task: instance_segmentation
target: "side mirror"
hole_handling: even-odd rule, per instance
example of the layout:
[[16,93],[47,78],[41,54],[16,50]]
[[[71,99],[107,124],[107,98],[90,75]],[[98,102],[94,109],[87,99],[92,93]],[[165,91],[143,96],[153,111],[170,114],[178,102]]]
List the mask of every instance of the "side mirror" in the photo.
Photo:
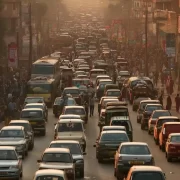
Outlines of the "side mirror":
[[18,159],[22,159],[22,156],[20,155],[19,154]]
[[83,151],[83,155],[86,155],[88,153],[84,152]]
[[41,160],[37,160],[37,163],[41,163],[42,161]]
[[96,147],[96,144],[94,144],[93,147]]

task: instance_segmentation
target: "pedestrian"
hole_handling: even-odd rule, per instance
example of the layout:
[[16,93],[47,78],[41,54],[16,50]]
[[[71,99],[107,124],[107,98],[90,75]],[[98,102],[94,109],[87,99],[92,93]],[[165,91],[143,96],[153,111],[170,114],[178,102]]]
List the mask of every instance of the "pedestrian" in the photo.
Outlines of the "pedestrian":
[[175,98],[176,108],[176,112],[179,112],[180,102],[180,98],[178,93],[177,96]]
[[90,108],[90,117],[94,115],[94,109],[95,99],[93,94],[90,98],[89,102]]
[[163,106],[163,95],[162,93],[158,99],[159,100],[161,105]]
[[167,100],[166,110],[171,110],[172,105],[172,101],[170,95],[168,95]]
[[87,101],[84,101],[84,106],[86,113],[87,118],[88,117],[89,111],[89,105]]

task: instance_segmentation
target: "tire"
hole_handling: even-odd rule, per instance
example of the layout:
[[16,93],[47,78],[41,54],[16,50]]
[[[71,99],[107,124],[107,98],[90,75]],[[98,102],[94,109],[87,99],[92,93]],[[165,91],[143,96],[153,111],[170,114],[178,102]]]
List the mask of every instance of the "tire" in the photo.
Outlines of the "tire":
[[154,139],[156,145],[159,145],[159,141],[156,139]]
[[25,156],[28,156],[28,151],[29,150],[25,151]]
[[162,152],[165,152],[165,146],[163,144],[161,147]]
[[148,128],[148,134],[151,135],[151,132]]
[[34,141],[33,144],[32,143],[29,147],[29,150],[33,150],[34,146]]
[[46,135],[46,130],[45,130],[41,132],[41,135],[44,136]]
[[98,163],[103,163],[103,159],[98,157]]
[[114,177],[116,177],[116,168],[114,168]]
[[84,178],[84,169],[80,171],[80,175],[79,176],[80,178]]

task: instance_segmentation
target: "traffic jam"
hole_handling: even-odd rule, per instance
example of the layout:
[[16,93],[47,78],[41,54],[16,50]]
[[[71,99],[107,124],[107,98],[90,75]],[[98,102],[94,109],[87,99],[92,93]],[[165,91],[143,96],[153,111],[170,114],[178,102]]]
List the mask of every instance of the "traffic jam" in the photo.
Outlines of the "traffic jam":
[[[76,22],[70,21],[66,22],[61,30],[60,34],[54,42],[54,52],[33,62],[32,65],[31,78],[27,83],[27,95],[19,118],[11,120],[8,125],[3,127],[0,131],[0,179],[49,180],[73,180],[77,179],[104,180],[108,179],[127,180],[155,180],[176,179],[172,171],[172,179],[169,172],[179,168],[178,161],[180,157],[180,122],[179,117],[173,115],[171,111],[165,109],[162,104],[158,99],[158,91],[150,78],[142,75],[137,76],[133,76],[127,59],[118,51],[111,46],[111,42],[102,19],[94,17],[92,15],[80,13]],[[171,167],[170,171],[165,170],[159,165],[160,161],[157,157],[161,157],[163,166]],[[89,21],[88,25],[83,22],[86,17]]]

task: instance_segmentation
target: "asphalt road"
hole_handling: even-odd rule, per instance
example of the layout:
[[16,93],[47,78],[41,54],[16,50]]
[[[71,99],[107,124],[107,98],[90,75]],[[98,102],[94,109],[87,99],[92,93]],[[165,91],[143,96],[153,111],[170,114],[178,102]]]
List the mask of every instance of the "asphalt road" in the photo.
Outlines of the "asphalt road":
[[[85,155],[85,179],[94,180],[114,180],[113,171],[113,162],[109,162],[102,164],[98,163],[95,157],[95,148],[92,146],[94,145],[99,132],[99,128],[97,126],[98,117],[97,110],[97,104],[95,107],[95,113],[94,117],[90,118],[88,124],[86,125],[87,147],[87,155]],[[161,167],[166,174],[167,180],[175,180],[179,179],[180,175],[180,163],[178,162],[169,163],[166,161],[165,154],[159,150],[159,147],[155,145],[152,135],[151,137],[146,131],[142,131],[139,124],[136,123],[136,112],[133,112],[131,106],[129,106],[130,115],[133,127],[134,133],[134,141],[147,142],[151,150],[151,151],[155,158],[156,165]],[[48,147],[49,143],[53,140],[53,136],[54,124],[57,119],[53,116],[51,108],[49,111],[49,119],[47,125],[47,133],[46,137],[35,137],[35,146],[32,152],[29,152],[28,158],[25,158],[23,165],[24,170],[23,171],[23,180],[32,180],[35,172],[37,169],[37,159],[39,159],[44,149]]]

